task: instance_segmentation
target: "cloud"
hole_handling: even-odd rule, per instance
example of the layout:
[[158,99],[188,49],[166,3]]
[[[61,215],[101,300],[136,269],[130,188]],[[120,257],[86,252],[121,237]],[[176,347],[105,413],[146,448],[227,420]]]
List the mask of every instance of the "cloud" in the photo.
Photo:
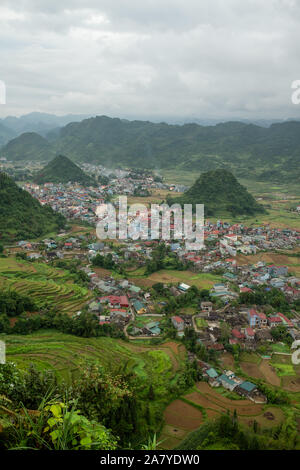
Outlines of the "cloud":
[[7,89],[7,105],[0,105],[0,115],[21,114],[32,111],[60,113],[96,113],[123,117],[162,118],[166,117],[234,119],[241,118],[277,118],[300,117],[300,106],[293,105],[291,99],[291,83],[299,78],[300,32],[299,24],[300,14],[299,2],[291,0],[270,0],[266,3],[259,0],[201,0],[143,0],[104,0],[70,1],[22,0],[16,1],[2,0],[0,8],[1,80],[5,81]]

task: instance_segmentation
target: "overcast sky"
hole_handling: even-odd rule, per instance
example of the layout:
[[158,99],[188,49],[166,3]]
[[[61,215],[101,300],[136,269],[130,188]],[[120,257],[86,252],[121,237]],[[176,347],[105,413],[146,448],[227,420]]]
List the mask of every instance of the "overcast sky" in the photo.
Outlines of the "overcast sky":
[[1,52],[0,79],[7,84],[7,104],[0,106],[0,116],[25,114],[34,110],[59,114],[75,113],[104,114],[111,116],[151,118],[172,117],[232,119],[237,118],[277,118],[300,117],[300,106],[291,103],[291,83],[300,78],[300,0],[27,0],[0,0],[0,48]]

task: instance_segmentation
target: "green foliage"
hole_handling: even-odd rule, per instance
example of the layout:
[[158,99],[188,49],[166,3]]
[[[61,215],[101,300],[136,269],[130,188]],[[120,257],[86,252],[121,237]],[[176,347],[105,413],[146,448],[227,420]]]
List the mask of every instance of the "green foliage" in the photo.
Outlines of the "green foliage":
[[281,425],[275,430],[260,432],[258,424],[254,420],[253,429],[245,429],[238,421],[237,413],[235,412],[231,417],[230,414],[223,414],[214,421],[210,421],[204,424],[197,430],[188,435],[178,447],[181,450],[288,450],[299,449],[300,442],[294,420],[290,419],[289,426]]
[[32,312],[37,308],[33,300],[29,296],[25,295],[21,295],[14,291],[9,291],[7,292],[0,292],[0,315],[6,315],[10,317],[18,316],[26,311]]
[[43,206],[27,192],[18,187],[11,178],[4,173],[0,173],[0,228],[0,233],[3,239],[22,239],[39,237],[45,234],[63,227],[65,222],[64,217],[60,214],[54,212],[50,206]]
[[24,407],[21,412],[16,414],[12,423],[8,418],[6,420],[7,448],[14,450],[27,450],[31,449],[48,450],[112,450],[116,449],[117,441],[105,427],[98,422],[88,419],[76,408],[75,404],[71,405],[65,403],[61,401],[52,401],[48,403],[43,399],[36,413],[32,413]]
[[287,329],[284,325],[280,325],[276,327],[275,327],[270,330],[270,332],[276,343],[277,342],[283,342],[288,345],[290,346],[293,342],[293,338],[292,337],[289,333]]
[[0,332],[4,332],[8,334],[30,334],[35,331],[52,328],[57,330],[63,333],[76,335],[76,336],[88,338],[92,337],[107,336],[117,338],[125,338],[123,331],[114,324],[106,324],[100,325],[98,319],[94,314],[84,311],[77,315],[72,317],[65,313],[49,311],[46,310],[37,315],[30,316],[20,315],[12,326],[6,321],[7,317],[4,315],[0,315]]
[[94,258],[93,256],[92,261],[93,266],[100,267],[107,269],[114,269],[116,265],[114,261],[113,262],[112,254],[110,253],[106,255],[97,254]]
[[[181,170],[203,172],[218,169],[227,169],[234,172],[235,176],[257,179],[264,181],[299,182],[300,134],[300,122],[288,122],[272,125],[268,128],[237,122],[220,123],[214,126],[203,126],[192,123],[183,125],[169,125],[165,123],[153,123],[145,121],[131,121],[99,116],[94,118],[86,119],[79,123],[73,122],[62,128],[58,134],[54,136],[50,151],[63,153],[76,161],[94,162],[99,164],[141,168],[169,168]],[[12,159],[45,159],[38,145],[36,150],[31,144],[31,137],[27,144],[24,135],[17,139],[4,148],[4,155]]]
[[283,292],[279,289],[274,288],[270,289],[265,286],[260,286],[252,289],[252,292],[248,292],[240,293],[238,302],[241,304],[260,305],[270,305],[279,311],[288,312],[290,308],[289,304]]
[[208,216],[224,213],[228,213],[234,216],[243,214],[248,215],[253,215],[256,213],[265,213],[264,208],[256,202],[252,195],[243,186],[239,184],[235,177],[229,171],[220,169],[201,174],[192,187],[179,198],[171,199],[167,200],[169,204],[175,203],[186,204],[204,204],[205,208],[205,214]]
[[47,160],[54,157],[55,153],[50,143],[44,138],[38,134],[34,132],[27,132],[9,141],[9,143],[3,148],[2,153],[8,160],[36,160],[40,161]]
[[43,184],[48,182],[59,183],[75,182],[80,183],[84,185],[90,185],[94,184],[94,180],[89,176],[84,173],[79,167],[68,158],[62,155],[58,155],[52,160],[36,175],[34,179],[37,184]]

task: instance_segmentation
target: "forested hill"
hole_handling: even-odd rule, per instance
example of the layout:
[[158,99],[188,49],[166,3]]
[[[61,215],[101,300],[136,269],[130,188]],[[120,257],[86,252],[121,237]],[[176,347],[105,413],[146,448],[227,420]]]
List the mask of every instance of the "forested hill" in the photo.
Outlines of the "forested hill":
[[[101,116],[97,117],[71,123],[62,128],[52,140],[51,144],[56,153],[62,153],[74,161],[99,163],[111,167],[115,166],[149,168],[174,168],[201,172],[221,168],[230,170],[238,177],[251,177],[255,179],[289,181],[300,181],[300,122],[294,121],[273,124],[268,128],[240,122],[221,123],[214,126],[202,126],[197,124],[171,125],[164,123],[153,123],[146,121],[131,121]],[[24,148],[8,157],[14,161],[27,153]],[[2,151],[8,155],[7,151],[9,144]],[[41,158],[33,152],[33,158]]]
[[43,206],[27,192],[18,187],[10,177],[4,173],[0,171],[0,240],[8,240],[32,238],[38,237],[63,227],[65,220],[63,216],[55,212],[48,206]]
[[0,122],[0,146],[4,145],[9,141],[15,137],[15,133],[10,129],[4,125]]
[[56,183],[60,183],[75,182],[80,183],[84,185],[90,185],[94,184],[93,179],[82,171],[79,167],[68,158],[62,155],[59,155],[49,162],[42,170],[38,172],[34,179],[37,184],[43,184],[49,182]]
[[237,180],[231,173],[225,170],[217,170],[204,173],[200,176],[189,190],[184,193],[181,197],[167,201],[171,204],[175,202],[182,204],[186,203],[193,204],[204,204],[205,212],[205,216],[210,216],[227,213],[234,216],[239,215],[252,215],[265,212],[263,206],[259,205],[253,197]]
[[24,133],[17,137],[9,141],[5,147],[1,151],[1,155],[5,157],[9,160],[17,161],[22,160],[29,160],[44,161],[51,159],[55,154],[54,148],[52,146],[45,138],[34,132],[27,132],[29,133]]

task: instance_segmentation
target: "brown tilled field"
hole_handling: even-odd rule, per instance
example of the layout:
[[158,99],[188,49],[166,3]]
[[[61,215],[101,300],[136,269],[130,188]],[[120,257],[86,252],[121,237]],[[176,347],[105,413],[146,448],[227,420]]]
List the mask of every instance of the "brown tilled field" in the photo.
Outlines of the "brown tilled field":
[[296,370],[297,375],[296,377],[294,376],[286,376],[282,377],[282,385],[285,390],[292,392],[300,392],[300,379],[299,368],[297,372]]
[[170,426],[184,430],[189,431],[196,429],[201,425],[203,421],[203,417],[201,411],[179,399],[177,399],[170,404],[166,409],[164,413],[165,423]]
[[276,407],[268,407],[261,415],[249,418],[250,417],[242,417],[241,416],[240,421],[250,427],[252,427],[255,420],[261,427],[266,428],[270,428],[276,426],[282,422],[284,421],[284,417],[285,417],[284,413],[280,408]]
[[265,377],[261,370],[260,370],[258,365],[253,363],[245,362],[241,362],[240,365],[242,370],[248,375],[255,378],[261,379],[265,379]]
[[269,360],[263,359],[259,366],[259,370],[261,371],[264,376],[266,381],[275,386],[280,386],[281,382],[280,378],[278,377],[274,368],[270,365]]
[[249,400],[232,400],[219,394],[217,391],[212,388],[205,382],[201,382],[196,385],[200,395],[207,399],[210,404],[208,406],[213,409],[218,410],[221,408],[225,411],[229,409],[232,413],[236,409],[238,415],[249,415],[247,416],[257,415],[261,413],[263,408],[260,404],[255,404]]
[[230,368],[228,369],[233,370],[234,366],[234,359],[231,353],[225,352],[221,357],[221,361],[222,363],[225,368]]

